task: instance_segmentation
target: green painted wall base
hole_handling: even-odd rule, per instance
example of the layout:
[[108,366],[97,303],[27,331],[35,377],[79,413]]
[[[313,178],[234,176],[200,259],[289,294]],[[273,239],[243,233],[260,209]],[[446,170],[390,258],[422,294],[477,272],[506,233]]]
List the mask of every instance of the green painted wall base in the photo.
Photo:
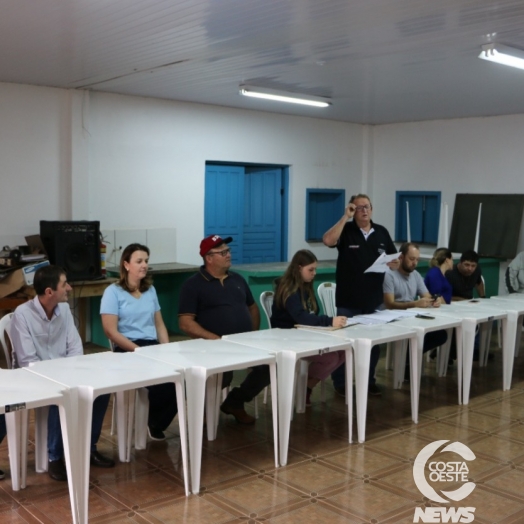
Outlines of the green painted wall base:
[[[178,298],[182,284],[194,271],[187,272],[165,273],[154,275],[154,284],[158,295],[164,321],[170,333],[181,334],[178,323]],[[268,325],[260,305],[260,296],[263,291],[273,290],[273,283],[275,279],[281,277],[288,263],[269,263],[267,264],[253,264],[236,266],[232,269],[242,275],[246,280],[261,311],[261,329],[268,329]],[[480,263],[486,284],[486,297],[498,294],[499,270],[499,259],[488,258],[490,259],[481,259]],[[91,341],[105,347],[109,347],[108,341],[103,332],[99,313],[100,307],[100,298],[96,297],[91,299],[90,317],[91,321]],[[335,261],[319,261],[315,283],[315,290],[321,282],[335,282]],[[421,260],[417,269],[424,277],[428,270],[428,260]]]

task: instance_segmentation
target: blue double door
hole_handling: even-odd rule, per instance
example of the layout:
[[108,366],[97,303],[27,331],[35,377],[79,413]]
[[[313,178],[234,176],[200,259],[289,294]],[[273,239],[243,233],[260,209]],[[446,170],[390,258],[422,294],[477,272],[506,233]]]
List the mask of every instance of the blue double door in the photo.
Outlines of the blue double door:
[[228,166],[207,164],[206,168],[205,185],[205,235],[218,234],[222,237],[232,236],[232,260],[233,264],[248,263],[275,262],[282,261],[284,252],[283,218],[285,193],[284,182],[284,168],[261,166]]

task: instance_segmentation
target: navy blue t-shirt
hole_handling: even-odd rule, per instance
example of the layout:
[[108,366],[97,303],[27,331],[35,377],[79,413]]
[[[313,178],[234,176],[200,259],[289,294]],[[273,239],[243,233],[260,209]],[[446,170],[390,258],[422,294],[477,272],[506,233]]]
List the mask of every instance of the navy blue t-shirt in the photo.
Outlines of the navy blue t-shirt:
[[[332,318],[325,315],[318,315],[304,308],[301,299],[299,290],[288,297],[284,308],[278,308],[275,301],[272,304],[271,327],[276,328],[289,329],[293,328],[296,324],[314,326],[332,326]],[[309,307],[309,295],[305,291],[305,302]]]
[[199,272],[188,278],[182,286],[179,299],[179,315],[190,314],[195,316],[195,321],[205,329],[220,336],[252,331],[253,323],[249,308],[254,302],[253,296],[245,279],[238,274],[230,271],[222,282],[208,273],[202,265]]

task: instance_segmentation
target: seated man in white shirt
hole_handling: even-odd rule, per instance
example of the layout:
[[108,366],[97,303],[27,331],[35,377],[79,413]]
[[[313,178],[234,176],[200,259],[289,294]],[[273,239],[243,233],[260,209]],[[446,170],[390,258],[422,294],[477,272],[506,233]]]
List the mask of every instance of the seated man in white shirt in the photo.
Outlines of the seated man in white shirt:
[[[420,257],[420,252],[417,244],[405,242],[400,249],[400,265],[397,271],[386,270],[383,286],[384,306],[388,309],[399,309],[403,310],[415,307],[424,308],[435,308],[445,303],[443,297],[433,297],[428,291],[420,274],[416,270]],[[447,339],[447,334],[445,330],[439,330],[425,334],[423,352],[431,350],[445,343]]]
[[515,258],[511,262],[506,270],[505,277],[505,281],[507,289],[510,294],[515,293],[524,293],[524,251],[517,254]]
[[[34,277],[34,287],[37,295],[34,299],[19,306],[13,316],[10,333],[17,367],[25,367],[34,362],[79,355],[83,354],[82,343],[67,301],[69,292],[72,288],[68,283],[64,270],[58,266],[48,265],[37,270]],[[53,480],[66,481],[67,475],[63,458],[64,453],[58,408],[51,405],[48,420],[48,450],[49,462],[48,473]],[[91,465],[106,468],[115,466],[115,462],[101,455],[96,449],[109,399],[109,395],[101,395],[94,400],[91,439]]]

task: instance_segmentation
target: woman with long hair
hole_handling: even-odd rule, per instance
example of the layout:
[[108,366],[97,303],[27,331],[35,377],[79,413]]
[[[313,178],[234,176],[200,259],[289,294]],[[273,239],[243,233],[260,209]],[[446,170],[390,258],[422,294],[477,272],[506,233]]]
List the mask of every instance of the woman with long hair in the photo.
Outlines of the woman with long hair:
[[[271,327],[276,328],[290,329],[296,325],[345,327],[348,318],[342,316],[332,317],[317,314],[319,310],[313,287],[313,281],[316,274],[317,264],[317,257],[310,250],[299,250],[293,257],[284,275],[279,279],[272,308]],[[310,398],[313,387],[328,376],[345,361],[345,351],[337,351],[305,358],[309,361],[306,406],[311,405]]]
[[424,280],[424,282],[429,292],[433,295],[442,297],[443,301],[447,304],[451,303],[452,293],[452,286],[446,278],[445,273],[453,268],[453,260],[451,251],[447,248],[439,248],[435,250],[432,258],[429,263],[430,268]]
[[[168,333],[162,317],[156,291],[147,275],[149,258],[149,247],[135,243],[127,246],[123,251],[120,262],[120,278],[118,282],[109,286],[104,292],[100,310],[104,332],[112,343],[116,352],[134,351],[138,347],[169,343]],[[164,432],[177,414],[175,385],[171,382],[147,387],[149,394],[148,434],[152,440],[165,440]]]

